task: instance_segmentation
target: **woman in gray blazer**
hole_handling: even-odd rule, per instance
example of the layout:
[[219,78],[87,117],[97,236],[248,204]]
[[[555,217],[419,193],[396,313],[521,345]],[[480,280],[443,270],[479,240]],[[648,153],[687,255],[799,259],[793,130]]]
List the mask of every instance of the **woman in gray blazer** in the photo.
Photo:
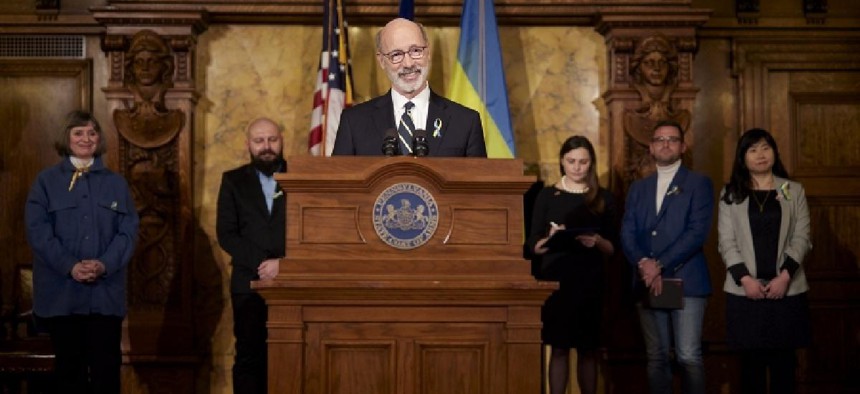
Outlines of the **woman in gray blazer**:
[[770,374],[770,393],[795,393],[796,348],[807,346],[810,341],[809,316],[806,292],[808,287],[802,263],[811,246],[809,238],[809,215],[804,189],[799,183],[790,180],[781,162],[775,140],[766,130],[752,129],[744,133],[738,142],[731,178],[721,193],[718,224],[720,253],[727,268],[724,290],[727,294],[727,339],[729,346],[741,352],[741,393],[767,393],[768,370]]

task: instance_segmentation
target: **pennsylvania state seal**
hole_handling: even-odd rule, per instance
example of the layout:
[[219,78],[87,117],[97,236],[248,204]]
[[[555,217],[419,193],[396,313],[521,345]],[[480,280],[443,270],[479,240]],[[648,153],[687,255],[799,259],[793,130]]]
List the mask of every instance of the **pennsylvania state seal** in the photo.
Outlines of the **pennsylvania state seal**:
[[396,183],[387,188],[377,197],[373,210],[373,222],[375,231],[382,241],[395,248],[403,250],[414,249],[426,243],[436,231],[438,223],[438,208],[434,198],[426,189],[419,185],[412,183]]

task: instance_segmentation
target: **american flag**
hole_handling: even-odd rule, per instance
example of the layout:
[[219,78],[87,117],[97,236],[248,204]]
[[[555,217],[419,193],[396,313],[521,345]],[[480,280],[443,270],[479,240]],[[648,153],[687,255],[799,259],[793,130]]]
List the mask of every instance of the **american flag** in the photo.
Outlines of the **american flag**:
[[324,11],[323,42],[316,89],[314,95],[311,128],[309,136],[309,150],[311,155],[318,156],[323,155],[330,156],[334,143],[341,113],[343,109],[353,105],[351,72],[349,62],[347,24],[344,18],[344,9],[343,0],[325,0]]

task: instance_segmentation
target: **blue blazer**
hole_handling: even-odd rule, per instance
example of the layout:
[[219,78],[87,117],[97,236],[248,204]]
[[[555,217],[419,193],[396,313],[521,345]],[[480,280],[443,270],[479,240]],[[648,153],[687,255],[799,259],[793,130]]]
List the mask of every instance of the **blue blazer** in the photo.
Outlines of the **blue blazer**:
[[[487,156],[480,116],[477,112],[440,96],[431,90],[430,95],[427,122],[423,127],[428,133],[429,156],[452,157],[483,157]],[[344,110],[341,116],[332,155],[382,155],[381,149],[385,131],[396,127],[392,97],[390,92]],[[434,135],[434,124],[438,119],[441,124],[439,135]]]
[[703,250],[703,246],[710,230],[714,206],[712,182],[706,176],[693,172],[681,166],[674,177],[664,198],[660,212],[656,212],[656,197],[657,177],[656,173],[632,184],[627,196],[621,231],[621,244],[629,263],[636,270],[639,261],[643,258],[653,258],[663,264],[663,278],[680,278],[684,280],[684,296],[708,296],[712,291],[708,269]]

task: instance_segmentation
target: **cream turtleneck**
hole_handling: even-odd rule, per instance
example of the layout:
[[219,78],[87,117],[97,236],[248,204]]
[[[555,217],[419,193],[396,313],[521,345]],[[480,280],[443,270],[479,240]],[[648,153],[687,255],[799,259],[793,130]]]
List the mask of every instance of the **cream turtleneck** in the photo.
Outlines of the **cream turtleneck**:
[[663,167],[659,166],[656,167],[657,172],[656,203],[656,211],[659,212],[661,208],[664,199],[672,180],[680,167],[682,160],[678,159],[675,163]]

